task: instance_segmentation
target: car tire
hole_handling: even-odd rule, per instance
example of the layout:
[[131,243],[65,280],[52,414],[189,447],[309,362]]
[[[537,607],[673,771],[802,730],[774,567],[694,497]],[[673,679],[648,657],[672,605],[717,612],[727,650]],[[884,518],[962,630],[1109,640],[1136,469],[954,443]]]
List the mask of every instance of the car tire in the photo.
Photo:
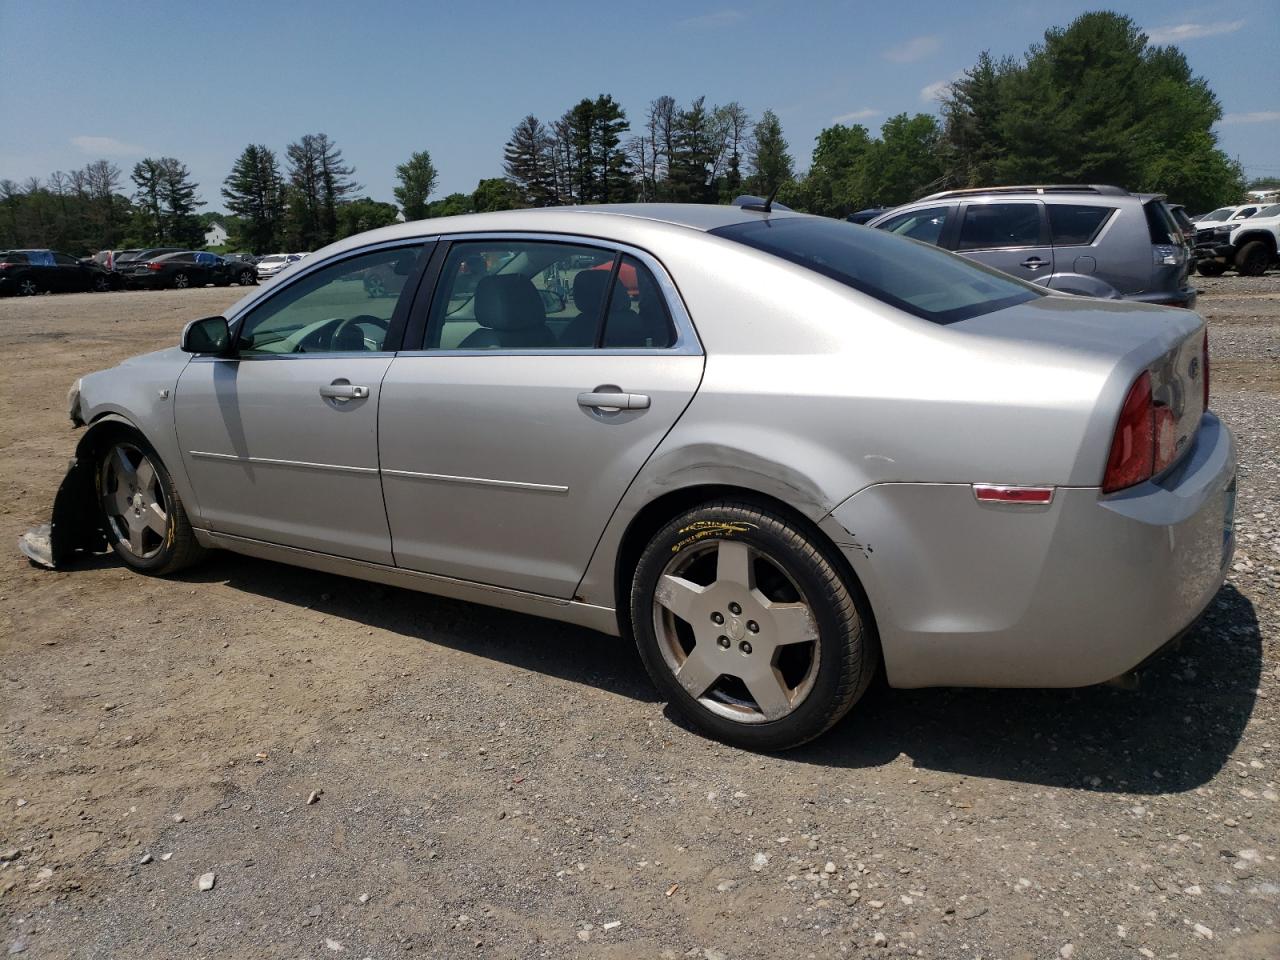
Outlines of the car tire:
[[1207,277],[1219,277],[1226,271],[1226,265],[1215,261],[1201,261],[1196,268],[1199,275]]
[[819,736],[842,718],[865,691],[879,664],[879,646],[866,597],[819,532],[802,521],[749,502],[719,501],[685,511],[657,532],[641,554],[631,581],[630,622],[645,667],[668,703],[704,732],[733,745],[767,751],[790,749]]
[[102,528],[113,551],[125,565],[136,571],[153,575],[167,575],[188,567],[202,559],[206,552],[197,542],[180,497],[164,464],[151,446],[135,435],[122,433],[116,435],[100,449],[95,465]]
[[238,279],[237,281],[240,286],[249,286],[255,284],[255,279],[254,274],[250,271],[243,271],[238,275]]
[[1244,244],[1235,254],[1235,266],[1238,273],[1243,276],[1254,277],[1263,275],[1270,264],[1272,259],[1272,254],[1266,243],[1260,240],[1255,240]]
[[191,284],[190,279],[185,272],[177,272],[171,279],[171,284],[174,289],[187,289]]
[[95,275],[92,279],[90,286],[90,291],[101,293],[110,291],[112,287],[111,278],[107,275]]
[[15,293],[19,296],[35,296],[42,292],[41,284],[33,277],[25,276],[18,279],[15,284]]

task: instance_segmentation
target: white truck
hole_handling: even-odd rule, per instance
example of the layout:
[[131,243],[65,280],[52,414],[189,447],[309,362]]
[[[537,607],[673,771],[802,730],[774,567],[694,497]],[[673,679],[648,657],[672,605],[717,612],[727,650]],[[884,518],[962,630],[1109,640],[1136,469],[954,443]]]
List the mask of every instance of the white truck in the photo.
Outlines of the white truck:
[[1244,219],[1232,215],[1222,222],[1210,223],[1206,219],[1197,223],[1195,250],[1197,271],[1203,276],[1220,276],[1227,268],[1235,268],[1242,276],[1259,276],[1277,262],[1277,252],[1280,247],[1280,204],[1274,204],[1257,210]]

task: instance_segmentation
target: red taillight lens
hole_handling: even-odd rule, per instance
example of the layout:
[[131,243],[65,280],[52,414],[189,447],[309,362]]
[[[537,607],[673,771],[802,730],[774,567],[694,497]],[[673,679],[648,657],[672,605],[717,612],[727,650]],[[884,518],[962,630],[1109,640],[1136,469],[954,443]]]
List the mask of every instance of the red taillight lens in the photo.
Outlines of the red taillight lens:
[[1102,484],[1103,493],[1109,493],[1126,488],[1151,478],[1154,469],[1156,436],[1150,373],[1144,371],[1133,384],[1121,408]]
[[0,271],[6,270],[12,266],[10,263],[4,262],[0,262]]
[[151,262],[147,264],[147,268],[152,271],[159,271],[163,269],[163,265],[159,263],[155,262]]
[[1209,408],[1210,390],[1210,367],[1209,344],[1207,326],[1204,335],[1202,351],[1203,381],[1203,407],[1206,412]]

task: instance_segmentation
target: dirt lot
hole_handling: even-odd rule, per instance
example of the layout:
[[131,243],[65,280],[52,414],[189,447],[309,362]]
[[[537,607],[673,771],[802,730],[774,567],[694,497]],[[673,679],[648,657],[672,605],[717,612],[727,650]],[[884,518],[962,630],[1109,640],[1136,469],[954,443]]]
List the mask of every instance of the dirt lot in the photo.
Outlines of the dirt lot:
[[[141,579],[106,557],[62,573],[38,572],[16,554],[15,537],[45,515],[76,436],[65,419],[64,394],[75,375],[175,342],[183,320],[222,310],[237,290],[79,295],[0,301],[0,352],[6,367],[0,422],[0,947],[30,957],[164,958],[638,957],[767,958],[912,955],[933,958],[1280,958],[1280,276],[1199,280],[1211,327],[1215,404],[1240,439],[1239,548],[1230,580],[1185,648],[1150,668],[1140,691],[877,691],[818,744],[783,756],[756,756],[707,741],[670,719],[645,678],[636,654],[618,641],[556,624],[223,554],[178,580]],[[217,875],[213,890],[195,888],[204,873]]]

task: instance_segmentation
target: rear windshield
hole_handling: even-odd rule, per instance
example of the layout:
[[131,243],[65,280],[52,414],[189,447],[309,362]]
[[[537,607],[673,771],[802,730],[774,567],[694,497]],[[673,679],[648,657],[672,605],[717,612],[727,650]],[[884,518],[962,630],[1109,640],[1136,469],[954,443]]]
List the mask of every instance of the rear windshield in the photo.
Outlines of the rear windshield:
[[26,254],[9,252],[0,252],[0,262],[12,264],[24,264],[29,262],[28,258]]
[[1174,235],[1178,232],[1176,226],[1163,202],[1158,200],[1152,200],[1143,205],[1149,230],[1151,244],[1168,245],[1176,243]]
[[964,320],[1038,298],[1045,294],[1031,285],[932,246],[864,226],[816,217],[788,217],[753,221],[715,229],[710,232],[779,257],[823,275],[920,318],[942,324]]

